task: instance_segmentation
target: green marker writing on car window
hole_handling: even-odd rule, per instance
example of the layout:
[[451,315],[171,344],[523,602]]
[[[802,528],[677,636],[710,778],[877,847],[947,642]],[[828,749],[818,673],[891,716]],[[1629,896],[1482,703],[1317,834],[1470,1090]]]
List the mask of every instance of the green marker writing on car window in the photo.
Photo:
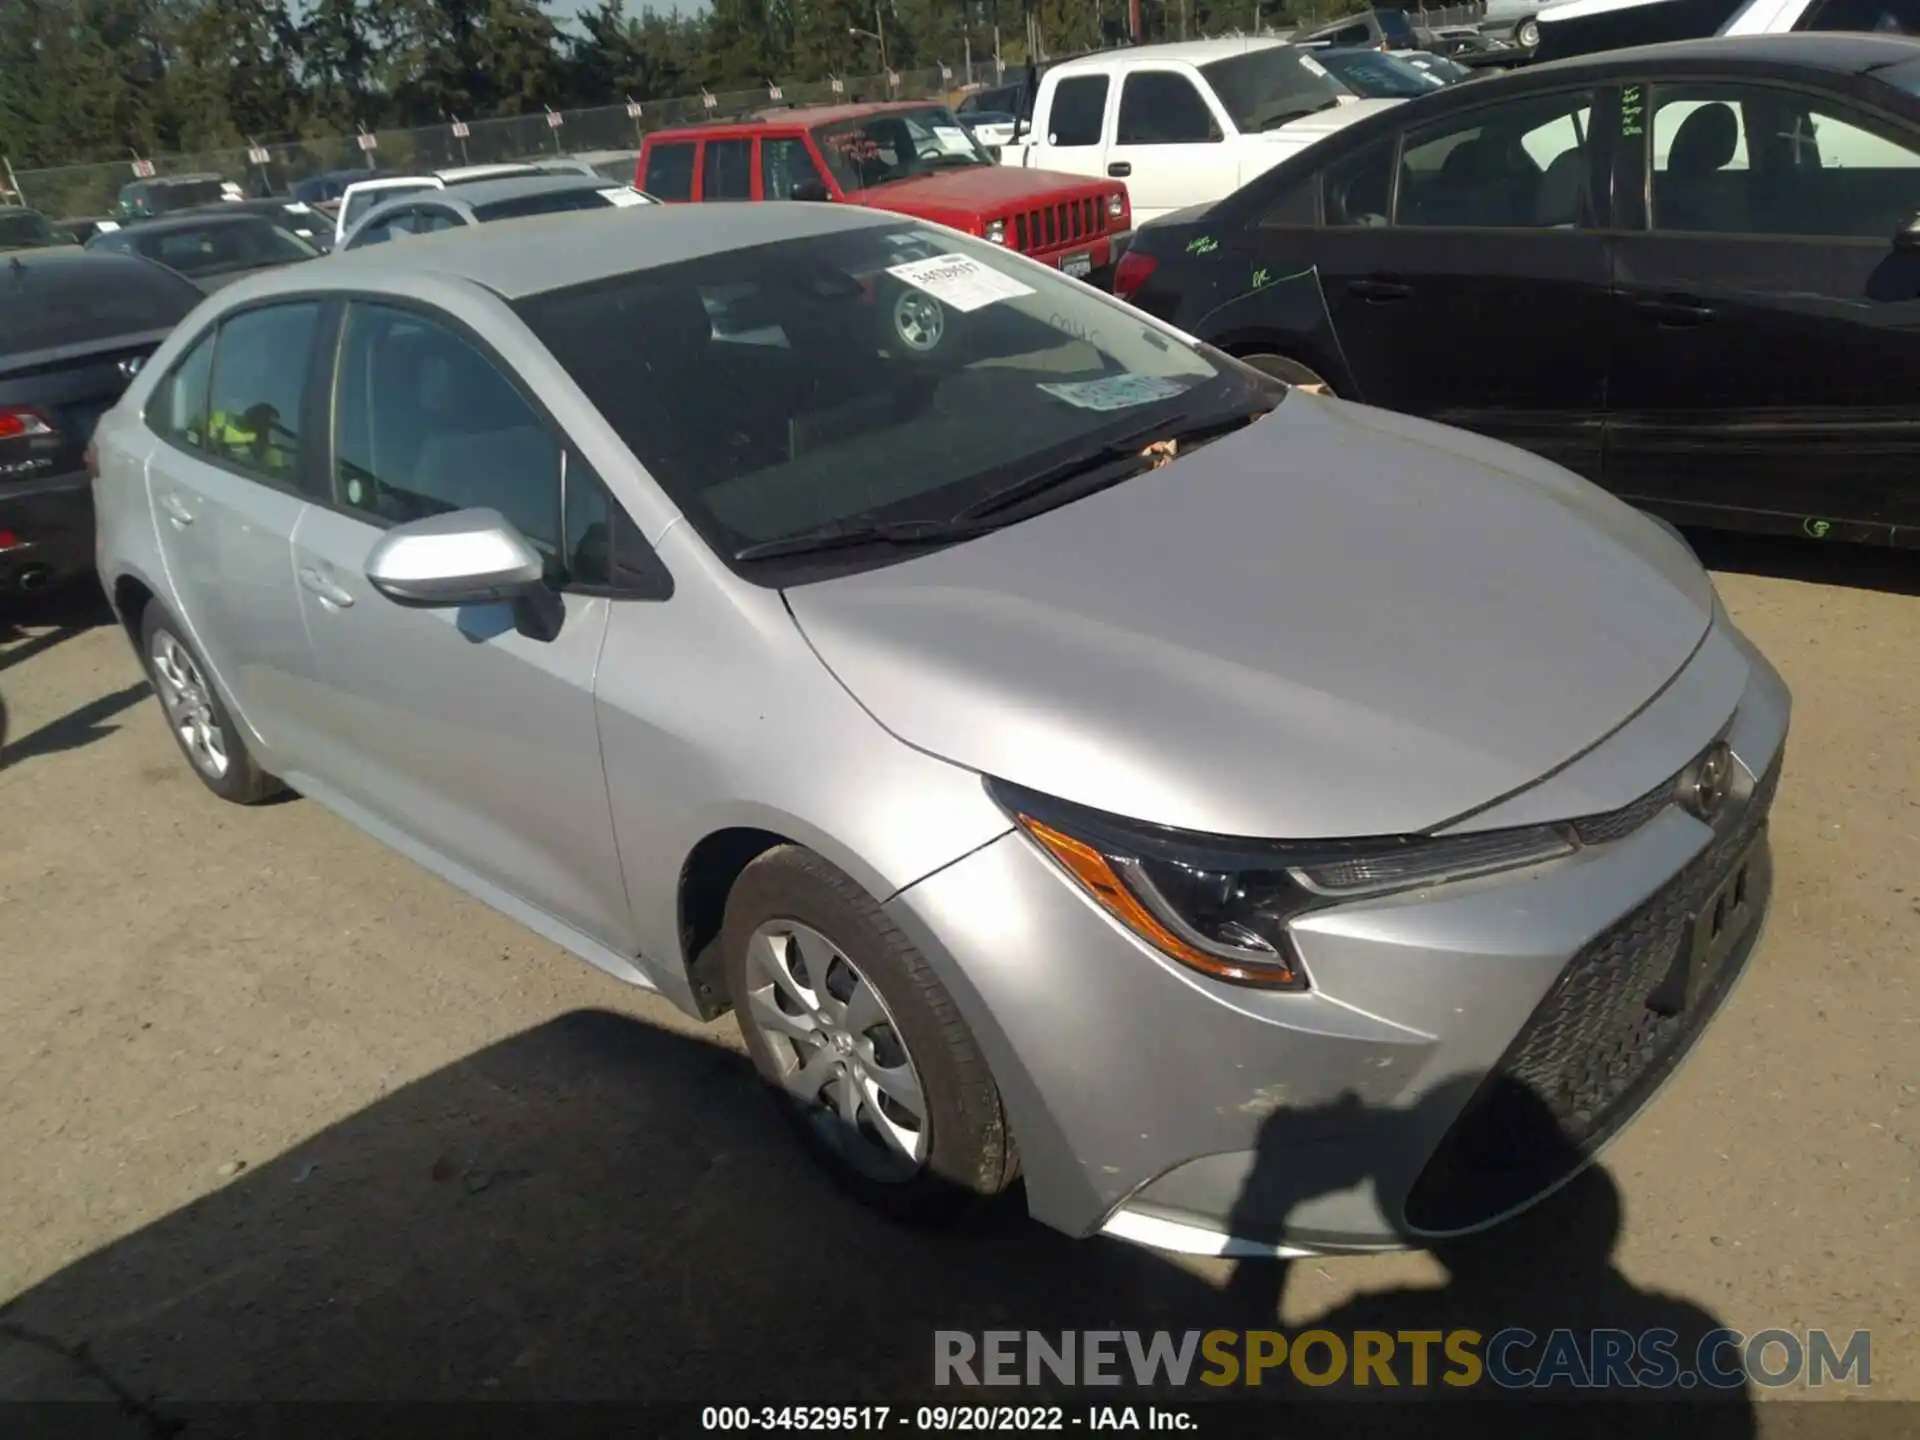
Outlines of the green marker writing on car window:
[[1810,518],[1803,522],[1803,528],[1806,534],[1813,538],[1825,538],[1831,530],[1831,522],[1824,519]]

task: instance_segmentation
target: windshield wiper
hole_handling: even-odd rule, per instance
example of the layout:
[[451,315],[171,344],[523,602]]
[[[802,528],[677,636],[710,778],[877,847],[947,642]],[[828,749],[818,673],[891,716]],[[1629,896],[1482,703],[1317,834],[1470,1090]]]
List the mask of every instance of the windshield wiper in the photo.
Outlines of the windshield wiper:
[[1258,132],[1266,132],[1301,119],[1336,108],[1341,104],[1337,96],[1328,98],[1322,102],[1311,106],[1289,108],[1268,117],[1264,117],[1256,128]]
[[734,551],[735,560],[759,560],[872,543],[905,546],[943,544],[977,535],[999,527],[993,524],[970,524],[936,520],[877,521],[857,519],[835,521],[818,528],[767,541],[753,543]]
[[952,516],[949,523],[964,523],[995,515],[1073,480],[1098,475],[1099,483],[1085,487],[1084,494],[1130,477],[1143,467],[1153,463],[1157,458],[1146,453],[1146,447],[1172,441],[1191,443],[1208,440],[1252,424],[1266,414],[1237,411],[1225,416],[1213,415],[1200,420],[1162,421],[1130,431],[1092,450],[1054,464],[981,497]]

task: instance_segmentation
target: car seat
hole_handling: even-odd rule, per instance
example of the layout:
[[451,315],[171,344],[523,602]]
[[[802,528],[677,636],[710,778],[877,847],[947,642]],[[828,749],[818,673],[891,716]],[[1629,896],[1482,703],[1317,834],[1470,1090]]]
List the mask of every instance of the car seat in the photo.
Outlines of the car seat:
[[1700,106],[1685,118],[1673,138],[1665,171],[1656,173],[1654,183],[1654,223],[1657,229],[1734,232],[1747,228],[1746,172],[1725,172],[1738,150],[1739,121],[1730,103],[1714,102]]

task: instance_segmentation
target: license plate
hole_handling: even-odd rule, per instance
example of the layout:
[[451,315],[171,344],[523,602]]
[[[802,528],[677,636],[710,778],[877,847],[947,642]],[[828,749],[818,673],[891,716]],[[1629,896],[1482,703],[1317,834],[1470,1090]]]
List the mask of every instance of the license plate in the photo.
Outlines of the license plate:
[[1765,849],[1763,836],[1750,845],[1689,922],[1671,972],[1649,999],[1650,1007],[1664,1014],[1676,1014],[1697,1004],[1731,953],[1738,947],[1758,918],[1764,884]]
[[1091,274],[1092,266],[1092,258],[1090,253],[1082,253],[1063,257],[1060,267],[1065,275],[1075,278],[1085,278]]

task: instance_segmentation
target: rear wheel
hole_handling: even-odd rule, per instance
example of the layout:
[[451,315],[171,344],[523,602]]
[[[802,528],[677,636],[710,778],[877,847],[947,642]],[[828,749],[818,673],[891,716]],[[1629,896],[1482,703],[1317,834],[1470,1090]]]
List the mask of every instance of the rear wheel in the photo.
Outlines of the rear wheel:
[[1276,353],[1250,353],[1237,357],[1244,363],[1293,387],[1317,394],[1332,395],[1334,391],[1319,374],[1307,366]]
[[747,866],[729,895],[721,941],[734,1011],[754,1062],[813,1152],[839,1182],[867,1202],[903,1219],[948,1219],[1011,1185],[1017,1166],[995,1081],[950,996],[914,946],[862,888],[819,856],[791,844],[769,851]]
[[255,804],[281,793],[285,787],[260,769],[247,748],[239,730],[211,682],[209,672],[175,620],[158,602],[149,602],[142,617],[141,655],[176,743],[200,780],[219,797],[240,804]]

